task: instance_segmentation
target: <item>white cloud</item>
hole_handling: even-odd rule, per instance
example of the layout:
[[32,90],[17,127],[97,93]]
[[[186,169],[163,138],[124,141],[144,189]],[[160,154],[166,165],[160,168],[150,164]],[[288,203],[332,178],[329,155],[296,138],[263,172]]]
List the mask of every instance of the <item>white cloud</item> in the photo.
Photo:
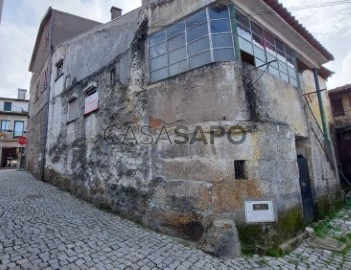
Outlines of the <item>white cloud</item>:
[[24,8],[33,9],[37,17],[41,18],[45,13],[50,5],[53,8],[87,18],[105,23],[110,20],[110,10],[111,6],[115,6],[123,9],[124,13],[128,12],[140,6],[142,1],[112,0],[90,0],[82,1],[74,0],[76,1],[68,0],[36,0],[34,1],[24,1]]
[[[123,9],[123,13],[129,12],[141,5],[141,1],[113,0],[85,0],[84,2],[76,0],[43,0],[25,1],[20,9],[28,11],[20,13],[21,19],[14,22],[5,19],[6,17],[17,16],[17,14],[6,14],[1,23],[0,28],[0,96],[9,97],[16,97],[17,88],[29,88],[31,74],[28,70],[29,63],[34,45],[40,22],[50,5],[53,8],[104,23],[110,21],[110,6],[116,6]],[[33,22],[32,26],[22,23],[26,21]],[[6,4],[4,10],[6,13]]]
[[[351,44],[351,20],[348,19],[351,17],[351,6],[349,2],[348,4],[338,5],[326,7],[305,9],[298,11],[290,11],[322,44],[326,48],[335,56],[335,61],[326,64],[326,67],[335,72],[335,74],[328,82],[328,88],[331,89],[346,84],[351,83],[350,75],[351,67],[351,60],[350,62],[351,53],[349,44]],[[311,0],[307,1],[303,0],[278,0],[286,7],[291,9],[307,5],[330,3],[332,0],[326,0],[322,1],[318,0]]]
[[[124,13],[128,12],[141,5],[141,1],[115,0],[40,0],[30,1],[24,0],[20,10],[27,11],[12,15],[20,19],[13,22],[5,21],[8,16],[4,16],[0,28],[0,96],[15,97],[17,88],[29,88],[30,76],[28,69],[30,59],[40,21],[47,10],[49,6],[63,11],[94,20],[102,22],[107,22],[110,18],[110,6],[116,6],[122,8]],[[350,4],[344,5],[322,8],[308,9],[297,11],[291,11],[294,16],[329,50],[335,55],[336,59],[333,63],[330,63],[326,66],[337,73],[328,83],[329,89],[350,82],[351,51],[348,44],[351,44],[351,13]],[[280,0],[288,9],[301,6],[313,4],[319,4],[332,1],[326,0],[322,2],[319,0]],[[33,22],[33,26],[23,23],[27,21]],[[5,1],[4,12],[6,12],[6,3]]]
[[346,55],[341,62],[339,70],[341,71],[339,72],[338,72],[329,80],[328,85],[330,89],[347,84],[350,84],[351,82],[350,73],[351,75],[351,49]]
[[30,77],[28,70],[31,49],[33,41],[33,38],[36,34],[36,29],[24,26],[20,26],[13,24],[9,24],[3,21],[0,28],[0,38],[1,42],[0,45],[0,82],[1,96],[10,97],[16,97],[17,88],[28,88]]

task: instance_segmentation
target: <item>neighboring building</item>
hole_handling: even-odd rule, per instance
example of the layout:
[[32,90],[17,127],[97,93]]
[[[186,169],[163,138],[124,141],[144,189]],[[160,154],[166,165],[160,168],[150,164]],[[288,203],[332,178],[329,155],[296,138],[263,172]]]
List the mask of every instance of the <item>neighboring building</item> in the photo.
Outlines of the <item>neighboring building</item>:
[[[50,95],[44,179],[83,198],[108,207],[120,214],[158,231],[199,242],[207,252],[210,248],[209,238],[216,220],[231,220],[236,223],[241,243],[249,248],[274,245],[294,236],[303,230],[304,225],[324,216],[341,202],[341,192],[327,130],[324,135],[320,127],[331,122],[329,108],[325,106],[325,119],[321,116],[317,101],[314,74],[321,87],[325,87],[325,80],[332,74],[321,66],[334,59],[332,55],[275,0],[215,1],[167,0],[154,2],[143,1],[143,6],[108,23],[95,28],[57,46],[51,59]],[[329,102],[327,94],[321,94],[321,101],[325,105]],[[257,12],[269,12],[269,16],[249,16]],[[224,136],[222,129],[214,126],[222,126],[230,135]],[[202,129],[206,134],[200,137]]]
[[29,70],[32,74],[30,86],[30,100],[29,113],[30,121],[28,129],[28,154],[31,158],[27,160],[27,169],[38,178],[42,180],[42,173],[44,166],[45,159],[43,158],[45,154],[46,135],[47,129],[47,114],[49,105],[50,83],[50,79],[52,72],[52,66],[59,67],[60,63],[53,63],[51,57],[54,51],[56,45],[96,26],[100,25],[100,23],[49,8],[40,25],[31,60]]
[[[17,99],[8,98],[4,98],[0,97],[0,161],[1,159],[0,167],[17,167],[20,157],[21,152],[21,147],[17,141],[19,136],[26,135],[28,116],[28,100],[26,100],[26,94],[27,90],[22,89],[18,89],[18,95]],[[24,155],[25,150],[23,150]]]
[[2,12],[4,0],[0,0],[0,23],[1,25]]
[[[337,147],[338,158],[339,166],[345,177],[350,180],[351,178],[351,84],[343,86],[328,91],[334,119],[335,140]],[[341,176],[341,181],[346,184],[345,180]]]

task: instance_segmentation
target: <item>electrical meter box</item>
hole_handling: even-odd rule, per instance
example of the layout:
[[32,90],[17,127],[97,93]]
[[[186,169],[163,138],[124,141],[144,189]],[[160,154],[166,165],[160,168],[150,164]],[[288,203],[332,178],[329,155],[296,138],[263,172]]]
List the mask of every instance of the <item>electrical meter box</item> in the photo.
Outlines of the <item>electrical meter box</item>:
[[246,222],[249,223],[265,223],[274,222],[275,220],[275,216],[273,206],[273,202],[271,201],[245,201],[245,210]]

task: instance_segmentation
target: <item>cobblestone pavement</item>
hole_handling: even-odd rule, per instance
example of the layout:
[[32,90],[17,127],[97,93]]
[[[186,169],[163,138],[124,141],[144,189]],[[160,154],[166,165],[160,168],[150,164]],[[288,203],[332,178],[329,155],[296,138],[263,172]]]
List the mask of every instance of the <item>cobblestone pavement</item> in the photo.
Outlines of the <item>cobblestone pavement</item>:
[[[123,219],[113,214],[98,209],[48,184],[36,180],[27,173],[7,170],[0,171],[0,270],[5,269],[175,269],[323,269],[351,269],[351,252],[335,253],[328,251],[311,248],[304,244],[287,256],[280,258],[261,257],[255,256],[229,260],[221,260],[181,244],[172,238],[152,232]],[[333,221],[333,225],[338,226],[338,231],[341,236],[351,231],[351,210],[345,210],[342,217]]]

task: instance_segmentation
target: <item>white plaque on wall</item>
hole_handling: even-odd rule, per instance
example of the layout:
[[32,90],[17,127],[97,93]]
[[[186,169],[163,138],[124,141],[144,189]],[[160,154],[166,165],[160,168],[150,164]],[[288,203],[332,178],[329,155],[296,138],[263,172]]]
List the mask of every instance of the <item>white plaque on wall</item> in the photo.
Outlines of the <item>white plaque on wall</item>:
[[273,206],[273,202],[271,201],[245,201],[245,210],[246,222],[249,223],[263,223],[274,222],[275,218]]
[[90,113],[98,109],[98,93],[97,91],[92,94],[86,97],[85,100],[85,108],[84,113],[85,115]]

